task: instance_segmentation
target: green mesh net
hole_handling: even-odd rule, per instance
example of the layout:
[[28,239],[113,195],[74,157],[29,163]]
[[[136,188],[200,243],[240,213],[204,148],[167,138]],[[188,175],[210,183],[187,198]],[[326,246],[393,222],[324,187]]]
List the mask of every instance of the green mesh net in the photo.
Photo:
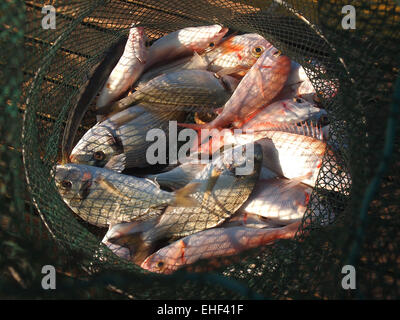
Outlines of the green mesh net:
[[[181,1],[105,1],[52,1],[56,10],[56,29],[42,29],[43,3],[35,1],[3,1],[0,6],[1,38],[0,72],[1,130],[0,190],[1,222],[0,267],[3,275],[0,284],[1,296],[21,297],[20,287],[24,288],[24,297],[54,297],[162,299],[313,298],[322,299],[349,298],[399,298],[399,237],[400,188],[399,183],[400,148],[396,126],[399,116],[400,91],[398,49],[400,30],[400,7],[393,1],[352,1],[356,10],[356,29],[342,29],[342,8],[347,1],[280,0],[270,1]],[[240,33],[254,32],[263,36],[286,55],[304,67],[329,117],[331,137],[340,154],[340,163],[336,163],[326,154],[304,218],[312,222],[300,228],[295,239],[278,241],[273,245],[248,251],[237,257],[222,259],[220,266],[209,271],[207,263],[201,262],[194,267],[203,272],[193,273],[184,269],[170,276],[150,274],[98,245],[105,232],[82,221],[64,204],[52,180],[51,169],[61,158],[61,142],[67,118],[94,69],[104,58],[108,49],[125,37],[132,23],[140,21],[151,41],[180,28],[218,23]],[[48,264],[55,265],[59,276],[57,286],[64,289],[50,294],[40,289],[41,267]],[[344,265],[353,265],[357,272],[357,290],[344,290],[341,285]],[[78,138],[96,122],[93,102],[76,133]],[[329,207],[335,214],[334,223],[322,227],[316,212],[323,207]],[[336,170],[345,170],[351,174],[351,183],[336,178]],[[339,91],[329,100],[331,87],[326,85],[326,79],[334,79]],[[326,184],[334,184],[340,192],[325,192]],[[323,71],[312,61],[319,61],[324,67]]]

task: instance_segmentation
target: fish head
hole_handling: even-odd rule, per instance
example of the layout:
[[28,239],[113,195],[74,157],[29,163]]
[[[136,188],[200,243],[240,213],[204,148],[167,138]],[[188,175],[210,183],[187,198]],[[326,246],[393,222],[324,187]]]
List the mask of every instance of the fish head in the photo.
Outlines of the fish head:
[[144,29],[143,27],[134,27],[136,28],[131,28],[129,34],[128,41],[130,41],[130,47],[133,52],[133,55],[143,64],[147,63],[146,62],[147,56],[148,55],[147,38],[145,34]]
[[184,253],[185,245],[182,239],[160,249],[151,255],[146,258],[141,265],[142,268],[152,272],[159,273],[170,274],[177,270],[179,267],[185,263]]
[[273,69],[273,73],[280,77],[284,80],[283,83],[287,81],[291,68],[291,60],[286,56],[281,53],[278,49],[271,45],[261,54],[254,66],[253,70],[257,70],[263,74],[262,79],[266,79],[266,81],[271,81],[270,77],[263,75],[265,74],[270,73]]
[[236,74],[240,76],[244,76],[248,69],[252,67],[260,56],[272,45],[261,36],[257,34],[243,34],[229,37],[222,42],[213,50],[207,53],[206,54],[206,60],[211,61],[210,66],[217,66],[228,71],[219,71],[228,74]]
[[216,24],[216,25],[197,27],[191,27],[183,29],[179,32],[178,37],[179,42],[183,44],[184,46],[189,47],[194,51],[198,53],[201,53],[205,51],[212,50],[216,46],[217,46],[228,31],[228,28],[226,28]]
[[238,56],[240,65],[246,68],[251,68],[255,63],[262,55],[262,54],[273,46],[270,43],[260,35],[256,34],[246,34],[239,40],[243,45],[242,52]]
[[55,183],[58,190],[64,201],[72,207],[76,207],[74,204],[77,200],[78,204],[85,199],[89,194],[93,179],[93,173],[88,166],[72,164],[67,164],[63,165],[57,165],[55,168]]
[[102,124],[103,123],[98,123],[88,131],[85,134],[80,140],[72,151],[70,157],[70,161],[73,163],[90,165],[99,167],[103,167],[113,156],[123,153],[122,144],[113,132],[112,128]]

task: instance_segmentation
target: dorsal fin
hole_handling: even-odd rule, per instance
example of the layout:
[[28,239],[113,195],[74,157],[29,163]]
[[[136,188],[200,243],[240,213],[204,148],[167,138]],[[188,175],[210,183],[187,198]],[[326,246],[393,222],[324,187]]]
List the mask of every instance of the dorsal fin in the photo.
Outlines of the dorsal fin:
[[302,122],[298,124],[277,124],[270,128],[266,128],[263,130],[256,130],[259,131],[280,131],[285,132],[302,135],[320,140],[325,142],[325,138],[323,132],[323,131],[320,125],[316,125],[312,122],[311,121],[309,125],[307,122]]

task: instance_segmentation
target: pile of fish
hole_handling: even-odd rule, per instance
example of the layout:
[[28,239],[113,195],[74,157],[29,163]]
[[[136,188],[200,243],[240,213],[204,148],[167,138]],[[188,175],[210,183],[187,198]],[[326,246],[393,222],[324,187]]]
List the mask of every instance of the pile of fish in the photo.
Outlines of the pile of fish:
[[[186,28],[166,35],[148,45],[143,27],[131,26],[124,49],[106,79],[98,89],[96,103],[97,123],[83,135],[64,161],[55,167],[55,182],[62,199],[80,218],[95,226],[109,228],[102,242],[117,255],[153,272],[170,273],[183,266],[192,264],[199,260],[236,254],[248,249],[272,243],[278,239],[288,239],[294,236],[302,220],[325,155],[329,153],[332,167],[336,157],[334,150],[327,142],[320,123],[328,114],[316,104],[316,92],[301,66],[284,55],[259,34],[228,34],[229,30],[219,25]],[[196,141],[190,144],[191,154],[182,161],[170,161],[162,168],[154,169],[148,158],[149,152],[155,141],[148,138],[149,130],[159,129],[166,133],[164,154],[176,141],[177,137],[171,135],[171,123],[178,123],[180,132],[198,132]],[[340,183],[348,183],[350,178],[347,172],[338,172]],[[337,184],[327,184],[325,188],[333,192],[340,191]],[[319,207],[321,218],[332,214],[327,209]],[[211,129],[208,139],[199,138],[202,131]],[[126,174],[130,170],[136,170],[137,174]]]

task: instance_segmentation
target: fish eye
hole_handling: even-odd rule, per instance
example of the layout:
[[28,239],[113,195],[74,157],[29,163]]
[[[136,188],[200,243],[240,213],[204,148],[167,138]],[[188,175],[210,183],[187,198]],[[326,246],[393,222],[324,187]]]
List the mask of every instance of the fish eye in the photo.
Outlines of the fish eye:
[[157,268],[161,269],[164,265],[164,262],[163,261],[159,261],[157,264]]
[[72,187],[72,182],[68,180],[65,180],[61,181],[61,187],[66,190],[70,190]]
[[215,44],[216,43],[212,42],[209,44],[209,48],[210,46],[211,48],[215,46]]
[[102,151],[96,151],[95,153],[94,151],[93,158],[98,161],[104,160],[105,156],[104,152]]
[[297,103],[303,103],[304,102],[303,99],[296,97],[292,99],[294,100],[293,101]]
[[252,52],[253,56],[257,57],[261,56],[261,55],[265,49],[263,47],[259,46],[255,47],[252,50]]

